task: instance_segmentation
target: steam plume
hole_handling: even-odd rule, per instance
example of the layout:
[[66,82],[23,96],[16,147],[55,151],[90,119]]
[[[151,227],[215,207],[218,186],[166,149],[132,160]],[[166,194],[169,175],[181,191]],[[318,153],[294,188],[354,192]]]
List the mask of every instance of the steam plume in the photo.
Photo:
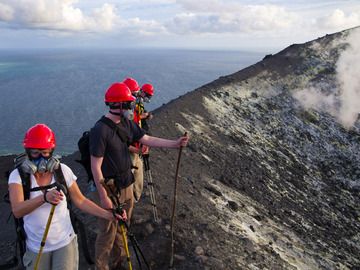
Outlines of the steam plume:
[[351,32],[347,38],[346,43],[348,43],[346,50],[341,53],[336,65],[336,81],[337,88],[332,90],[330,94],[325,94],[320,87],[311,87],[296,92],[294,96],[306,109],[311,108],[329,113],[338,119],[338,120],[344,127],[349,128],[354,125],[358,117],[358,113],[360,112],[360,29],[356,29]]

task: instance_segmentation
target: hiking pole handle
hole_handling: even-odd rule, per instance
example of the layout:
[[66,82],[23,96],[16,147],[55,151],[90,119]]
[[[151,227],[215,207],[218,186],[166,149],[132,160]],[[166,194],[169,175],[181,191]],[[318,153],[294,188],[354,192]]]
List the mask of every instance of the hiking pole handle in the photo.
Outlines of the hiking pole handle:
[[[175,178],[174,193],[173,204],[171,220],[171,254],[169,268],[173,269],[174,253],[174,235],[175,215],[176,208],[177,194],[177,188],[178,176],[179,168],[183,146],[180,145],[176,169]],[[186,133],[185,131],[184,136],[187,136],[187,132]]]

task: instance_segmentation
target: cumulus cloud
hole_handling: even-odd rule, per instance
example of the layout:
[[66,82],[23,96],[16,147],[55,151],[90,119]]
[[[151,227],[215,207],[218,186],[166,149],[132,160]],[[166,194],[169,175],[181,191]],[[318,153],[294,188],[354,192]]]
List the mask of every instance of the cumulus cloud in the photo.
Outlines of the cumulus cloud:
[[318,18],[316,21],[317,26],[321,28],[334,30],[345,29],[354,27],[360,25],[360,17],[359,13],[353,12],[349,14],[346,14],[343,10],[339,9],[336,9],[330,14],[326,16]]
[[138,17],[125,19],[119,15],[115,5],[106,3],[99,7],[87,12],[76,6],[81,1],[75,0],[0,0],[0,20],[6,23],[9,27],[14,28],[37,29],[48,30],[49,35],[54,36],[54,30],[58,32],[58,35],[62,36],[73,33],[84,32],[95,32],[99,33],[108,32],[134,34],[147,36],[166,32],[162,24],[154,20],[142,20]]
[[11,27],[26,28],[36,28],[53,30],[76,31],[107,31],[111,30],[117,17],[114,6],[106,3],[102,5],[102,7],[96,9],[89,15],[85,14],[81,9],[76,7],[77,0],[0,0],[0,20],[9,23]]
[[205,1],[195,1],[183,0],[179,2],[185,10],[185,12],[178,14],[170,21],[166,25],[169,31],[177,33],[232,33],[258,31],[276,31],[288,28],[296,22],[297,16],[293,13],[288,11],[283,7],[275,5],[244,5],[234,2],[226,3],[222,1],[213,0]]
[[13,19],[14,11],[11,6],[7,5],[8,4],[2,3],[0,1],[0,21],[9,21]]
[[295,98],[299,100],[302,105],[306,108],[313,108],[318,110],[327,112],[335,116],[344,127],[349,128],[357,121],[360,110],[360,67],[358,64],[360,61],[360,29],[355,29],[347,38],[348,47],[340,56],[337,63],[336,68],[337,73],[336,76],[337,83],[339,87],[329,94],[326,94],[318,88],[313,87],[308,89],[304,89],[294,94]]

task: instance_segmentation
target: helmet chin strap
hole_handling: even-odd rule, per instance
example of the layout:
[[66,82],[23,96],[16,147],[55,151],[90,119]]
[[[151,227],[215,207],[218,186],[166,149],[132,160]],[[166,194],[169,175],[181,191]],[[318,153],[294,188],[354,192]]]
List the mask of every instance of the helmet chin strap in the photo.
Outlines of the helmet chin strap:
[[123,114],[122,112],[114,112],[110,110],[109,109],[109,113],[113,115],[120,116],[124,115]]

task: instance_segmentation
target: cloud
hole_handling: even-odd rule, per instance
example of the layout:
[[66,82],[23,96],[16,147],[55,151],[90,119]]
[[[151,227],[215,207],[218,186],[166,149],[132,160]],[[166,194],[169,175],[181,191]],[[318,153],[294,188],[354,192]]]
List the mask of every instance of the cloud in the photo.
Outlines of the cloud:
[[306,109],[311,108],[321,111],[327,112],[336,117],[338,120],[344,127],[349,128],[354,125],[358,118],[358,115],[360,111],[360,67],[358,64],[360,61],[360,29],[354,29],[347,39],[348,46],[346,50],[342,52],[336,64],[336,80],[338,87],[327,94],[320,90],[321,87],[313,87],[296,92],[294,96]]
[[129,33],[134,35],[147,36],[151,36],[159,34],[166,34],[166,30],[161,23],[158,22],[154,20],[142,20],[139,18],[132,18],[130,19],[121,21],[121,30],[119,27],[119,31],[121,31],[125,33]]
[[345,12],[340,9],[336,9],[330,14],[326,16],[318,18],[316,21],[316,25],[319,27],[324,29],[339,30],[350,28],[360,25],[360,17],[359,13],[353,12],[349,14],[345,14]]
[[[68,47],[73,44],[71,37],[84,39],[90,37],[89,42],[103,40],[108,37],[112,41],[118,37],[131,35],[134,43],[143,44],[143,37],[152,37],[157,43],[170,44],[175,44],[175,40],[181,40],[175,47],[191,46],[191,45],[207,47],[213,45],[214,39],[221,48],[227,47],[232,48],[260,46],[259,40],[264,40],[262,47],[269,46],[280,48],[290,43],[304,42],[315,37],[356,25],[359,20],[360,4],[355,4],[358,8],[358,14],[354,3],[330,1],[334,3],[329,7],[326,2],[309,4],[305,1],[295,0],[290,2],[283,0],[275,1],[199,0],[195,1],[191,0],[87,0],[0,0],[0,27],[7,28],[5,32],[9,33],[15,29],[19,30],[24,29],[35,36],[48,37],[68,37]],[[185,36],[188,43],[183,42]],[[339,9],[334,11],[334,6]],[[7,37],[3,35],[3,41]],[[4,46],[5,42],[0,45]]]
[[99,8],[93,10],[91,14],[87,15],[79,8],[76,7],[77,0],[0,0],[0,20],[8,23],[9,27],[24,28],[42,29],[66,31],[108,31],[112,29],[117,18],[114,6],[106,3]]
[[14,15],[14,11],[11,6],[5,4],[0,2],[0,21],[8,21],[12,20]]
[[0,22],[3,21],[10,28],[38,30],[46,30],[48,35],[54,37],[58,36],[63,37],[79,33],[100,33],[103,35],[107,32],[117,35],[121,34],[125,35],[140,36],[149,36],[157,34],[165,33],[166,31],[162,24],[154,20],[143,20],[137,17],[125,19],[119,15],[115,5],[107,3],[102,4],[102,6],[93,9],[86,12],[82,9],[76,6],[81,1],[73,0],[0,0]]
[[178,1],[186,11],[175,16],[165,25],[170,32],[185,34],[186,33],[236,33],[258,31],[262,32],[271,31],[275,32],[289,28],[296,22],[297,17],[294,13],[287,11],[284,7],[273,5],[243,5],[236,3],[226,3],[215,0],[205,1],[193,1],[184,0]]

